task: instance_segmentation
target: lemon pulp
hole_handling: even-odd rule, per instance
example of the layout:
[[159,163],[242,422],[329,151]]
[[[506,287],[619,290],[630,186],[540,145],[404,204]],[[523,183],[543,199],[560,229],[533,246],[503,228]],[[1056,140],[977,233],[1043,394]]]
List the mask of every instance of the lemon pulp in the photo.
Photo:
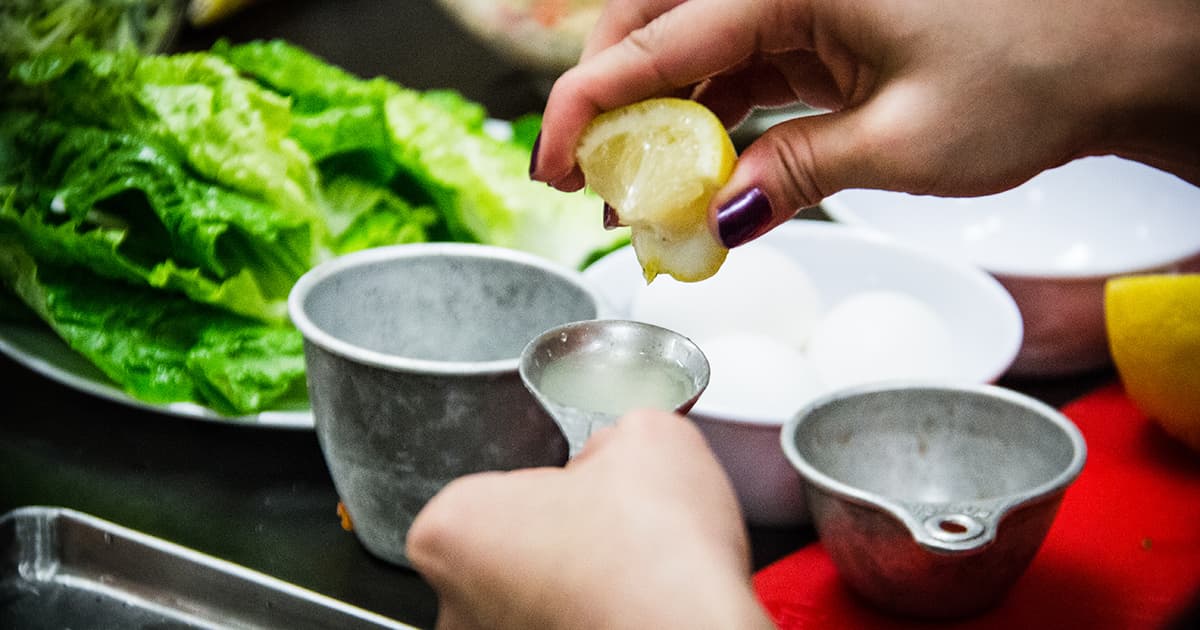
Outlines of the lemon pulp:
[[728,180],[736,161],[736,152],[725,128],[712,112],[697,102],[675,98],[654,98],[603,113],[589,124],[577,145],[576,156],[588,186],[615,209],[621,223],[631,227],[631,242],[648,283],[661,272],[690,283],[710,277],[721,267],[728,250],[707,229],[707,207],[713,195]]

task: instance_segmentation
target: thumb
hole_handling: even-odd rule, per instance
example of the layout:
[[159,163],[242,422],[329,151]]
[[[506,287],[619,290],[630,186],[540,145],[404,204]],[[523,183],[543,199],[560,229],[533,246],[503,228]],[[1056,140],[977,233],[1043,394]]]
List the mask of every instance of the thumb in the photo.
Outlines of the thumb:
[[729,180],[715,196],[709,210],[710,227],[726,247],[732,248],[754,239],[793,217],[800,210],[817,204],[828,195],[868,178],[865,157],[871,154],[864,147],[860,110],[854,109],[799,118],[771,127],[743,151]]

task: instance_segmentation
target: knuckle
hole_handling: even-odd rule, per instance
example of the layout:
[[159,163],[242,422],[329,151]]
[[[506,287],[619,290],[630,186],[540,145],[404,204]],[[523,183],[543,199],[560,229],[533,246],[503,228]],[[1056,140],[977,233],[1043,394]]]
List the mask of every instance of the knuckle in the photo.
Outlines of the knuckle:
[[644,26],[632,31],[619,45],[626,48],[631,58],[637,59],[663,91],[672,90],[686,86],[673,79],[670,72],[663,66],[661,51],[665,37],[665,23],[661,20],[652,20]]
[[779,165],[782,176],[780,183],[787,207],[777,209],[789,215],[806,207],[815,205],[825,198],[832,188],[823,181],[820,170],[821,166],[820,160],[815,154],[811,138],[805,133],[794,133],[786,137],[779,135],[771,136],[769,146],[773,161]]
[[472,522],[470,513],[478,503],[474,498],[483,491],[485,497],[489,491],[485,488],[498,473],[486,472],[455,479],[442,488],[421,510],[414,519],[406,535],[406,554],[417,569],[423,572],[436,572],[446,551],[456,545],[464,523]]

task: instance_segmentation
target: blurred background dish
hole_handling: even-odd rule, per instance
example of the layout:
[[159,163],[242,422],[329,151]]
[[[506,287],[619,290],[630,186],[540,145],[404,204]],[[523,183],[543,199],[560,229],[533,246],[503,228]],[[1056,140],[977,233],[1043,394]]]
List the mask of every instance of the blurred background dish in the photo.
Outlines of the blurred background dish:
[[439,4],[475,36],[515,63],[529,68],[550,78],[573,66],[579,58],[586,37],[598,18],[604,4],[603,0],[438,0]]
[[[495,52],[498,57],[530,74],[543,97],[548,94],[554,80],[578,61],[588,34],[600,16],[605,0],[434,0],[437,4],[479,43]],[[757,110],[730,132],[737,147],[744,147],[772,126],[802,116],[815,114],[819,111],[802,104],[791,106]],[[192,0],[200,4],[219,4],[221,0]],[[224,2],[249,2],[254,0],[224,0]]]
[[712,371],[709,386],[688,415],[698,424],[732,479],[748,521],[777,527],[807,522],[799,476],[785,459],[778,439],[782,424],[809,401],[836,389],[879,380],[922,378],[970,384],[993,382],[1006,372],[1021,343],[1021,321],[1016,305],[996,280],[974,266],[922,251],[865,230],[821,221],[798,220],[783,225],[750,244],[731,251],[720,275],[702,283],[682,284],[663,277],[646,287],[633,251],[627,247],[604,257],[585,270],[616,315],[668,327],[691,338],[707,354]]
[[172,48],[173,52],[207,50],[219,39],[236,43],[277,38],[296,43],[334,65],[363,78],[382,76],[412,89],[452,89],[485,106],[492,117],[505,120],[540,111],[544,103],[542,84],[533,73],[498,54],[493,48],[474,36],[435,0],[396,2],[381,0],[340,0],[334,3],[320,0],[255,0],[240,6],[236,12],[210,24],[198,25],[186,21]]
[[1103,289],[1106,279],[1121,275],[1200,268],[1200,189],[1158,169],[1113,156],[1084,158],[1045,172],[1011,191],[978,198],[942,198],[874,190],[846,190],[822,202],[822,207],[835,221],[865,227],[926,250],[967,260],[989,271],[1012,293],[1024,317],[1025,342],[1011,370],[1014,375],[1036,377],[1066,375],[1106,367],[1110,360],[1104,328]]

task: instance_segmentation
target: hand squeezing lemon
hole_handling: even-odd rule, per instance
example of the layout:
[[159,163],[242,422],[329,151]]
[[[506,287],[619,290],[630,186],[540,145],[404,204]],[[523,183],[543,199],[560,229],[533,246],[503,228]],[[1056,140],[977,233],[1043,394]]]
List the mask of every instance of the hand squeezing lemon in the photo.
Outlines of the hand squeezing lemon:
[[589,187],[614,209],[619,223],[631,228],[631,242],[648,283],[662,272],[684,282],[699,281],[714,275],[723,263],[728,251],[707,228],[707,207],[713,195],[728,180],[737,158],[731,139],[719,119],[703,105],[690,100],[658,97],[600,114],[588,125],[576,148],[576,158]]

